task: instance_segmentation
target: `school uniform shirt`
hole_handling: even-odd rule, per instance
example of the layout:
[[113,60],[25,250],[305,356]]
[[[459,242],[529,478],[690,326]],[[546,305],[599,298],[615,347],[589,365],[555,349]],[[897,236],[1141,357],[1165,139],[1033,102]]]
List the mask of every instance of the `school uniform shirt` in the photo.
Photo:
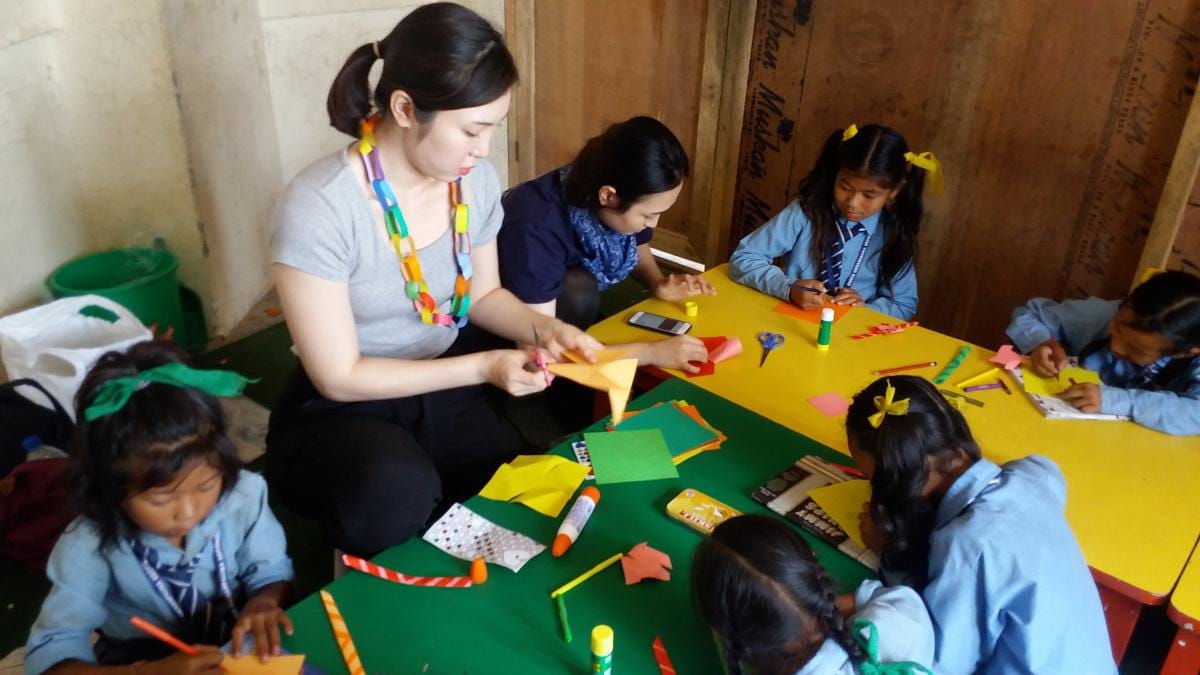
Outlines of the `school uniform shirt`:
[[[67,659],[96,663],[90,637],[97,628],[110,640],[145,639],[146,635],[129,623],[135,614],[171,633],[179,634],[183,624],[148,579],[127,538],[120,538],[114,546],[101,551],[99,533],[93,521],[80,517],[68,527],[55,546],[47,565],[47,575],[53,585],[28,638],[25,664],[26,674],[37,675]],[[219,595],[212,539],[219,534],[229,583],[236,597],[240,589],[249,597],[271,583],[293,580],[293,566],[287,555],[284,531],[267,504],[267,486],[261,475],[240,470],[237,484],[217,502],[211,513],[186,536],[182,552],[157,535],[141,532],[136,536],[141,543],[156,550],[161,564],[172,565],[200,556],[191,582],[202,597],[212,599]]]
[[[502,197],[503,221],[497,239],[502,286],[527,304],[539,304],[555,300],[561,295],[567,270],[582,265],[583,255],[578,238],[572,225],[561,179],[561,169],[555,169],[545,174],[512,188]],[[648,228],[630,236],[638,246],[649,243],[654,231]]]
[[[878,638],[878,662],[883,663],[913,662],[928,668],[932,664],[934,653],[934,633],[929,615],[921,598],[914,590],[906,586],[887,587],[877,580],[864,580],[855,592],[856,611],[855,618],[867,619],[876,626]],[[796,675],[856,675],[859,671],[843,647],[834,638],[828,638],[813,657]]]
[[1189,366],[1164,383],[1161,390],[1137,389],[1148,372],[1158,372],[1172,361],[1170,355],[1148,366],[1141,366],[1116,357],[1110,349],[1108,324],[1119,308],[1121,301],[1108,301],[1097,298],[1057,302],[1044,298],[1036,298],[1015,310],[1006,332],[1018,350],[1028,353],[1051,338],[1057,339],[1070,354],[1078,354],[1095,341],[1103,340],[1103,346],[1085,357],[1079,365],[1098,372],[1101,380],[1101,412],[1128,416],[1141,425],[1172,435],[1200,435],[1200,358],[1193,359]]
[[955,481],[939,503],[930,544],[929,582],[922,594],[935,628],[936,654],[932,670],[939,675],[1034,673],[1040,675],[1113,674],[1117,673],[1097,589],[1064,514],[1066,497],[1064,478],[1052,460],[1035,455],[999,466],[985,459],[979,460]]
[[[785,301],[789,301],[791,282],[800,279],[818,279],[823,261],[812,261],[810,249],[813,235],[811,223],[798,202],[794,200],[778,214],[741,240],[730,259],[730,275],[733,280]],[[879,259],[887,236],[887,224],[881,225],[879,212],[861,221],[867,232],[846,240],[843,250],[839,286],[845,286],[865,241],[870,237],[868,248],[857,275],[849,286],[861,295],[867,307],[903,320],[911,320],[916,314],[918,302],[917,282],[914,265],[908,264],[893,278],[891,293],[885,287],[877,289]],[[782,269],[774,263],[780,257],[785,258]]]

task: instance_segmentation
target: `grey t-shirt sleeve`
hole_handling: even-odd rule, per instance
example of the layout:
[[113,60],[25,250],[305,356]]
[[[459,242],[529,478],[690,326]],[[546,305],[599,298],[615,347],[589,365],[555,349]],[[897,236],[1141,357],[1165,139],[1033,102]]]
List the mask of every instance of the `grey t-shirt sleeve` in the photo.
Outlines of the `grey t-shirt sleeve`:
[[496,239],[503,221],[503,208],[501,202],[501,189],[497,172],[492,164],[482,159],[468,177],[470,193],[467,197],[470,208],[472,245],[485,245]]
[[329,281],[348,282],[353,269],[355,248],[349,214],[341,214],[321,191],[322,185],[307,175],[302,174],[292,181],[283,194],[275,211],[271,241],[271,258],[274,263],[280,263]]

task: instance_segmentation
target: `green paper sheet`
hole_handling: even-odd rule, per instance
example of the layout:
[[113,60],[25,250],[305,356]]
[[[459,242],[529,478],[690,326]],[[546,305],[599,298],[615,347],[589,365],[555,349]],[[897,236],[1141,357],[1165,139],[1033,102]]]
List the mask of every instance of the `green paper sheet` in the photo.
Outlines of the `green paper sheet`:
[[672,457],[712,441],[718,437],[716,433],[700,424],[676,407],[672,401],[654,406],[626,419],[614,428],[618,431],[631,431],[649,429],[659,429],[662,433],[669,451]]
[[597,485],[644,481],[679,477],[662,432],[657,429],[644,430],[585,433],[584,437],[592,462]]

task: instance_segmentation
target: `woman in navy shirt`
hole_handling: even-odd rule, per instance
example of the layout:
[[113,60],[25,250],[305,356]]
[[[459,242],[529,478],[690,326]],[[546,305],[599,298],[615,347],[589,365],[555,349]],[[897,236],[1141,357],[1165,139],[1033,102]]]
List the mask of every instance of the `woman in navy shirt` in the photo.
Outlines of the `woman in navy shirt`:
[[[589,141],[571,163],[513,188],[503,197],[504,219],[498,238],[502,285],[536,310],[585,329],[599,318],[599,293],[633,275],[661,300],[677,301],[699,294],[716,294],[710,283],[697,275],[661,274],[648,245],[661,215],[675,203],[688,172],[688,159],[676,136],[658,120],[642,116],[613,125]],[[695,371],[691,361],[703,362],[707,356],[701,341],[687,335],[645,344],[639,356],[644,364]]]

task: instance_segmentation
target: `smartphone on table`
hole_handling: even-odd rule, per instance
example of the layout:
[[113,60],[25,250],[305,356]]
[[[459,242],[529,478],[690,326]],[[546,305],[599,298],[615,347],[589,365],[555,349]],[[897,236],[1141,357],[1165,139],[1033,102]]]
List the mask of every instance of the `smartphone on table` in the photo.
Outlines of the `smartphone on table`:
[[628,323],[632,325],[668,335],[681,335],[686,333],[693,327],[690,323],[639,310],[629,318]]

